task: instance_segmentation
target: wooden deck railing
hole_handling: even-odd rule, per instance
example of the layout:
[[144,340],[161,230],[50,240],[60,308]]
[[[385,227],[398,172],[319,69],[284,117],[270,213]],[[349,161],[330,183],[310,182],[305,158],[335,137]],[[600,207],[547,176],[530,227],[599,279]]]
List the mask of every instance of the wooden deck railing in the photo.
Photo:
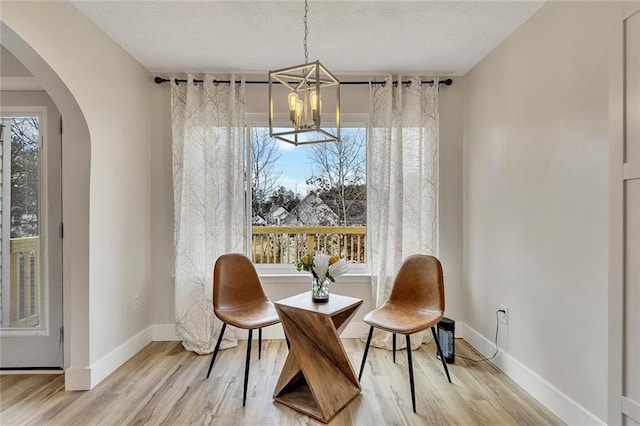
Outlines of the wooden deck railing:
[[332,255],[337,255],[347,260],[362,263],[366,262],[366,226],[253,226],[252,239],[252,259],[254,263],[293,263],[302,256],[310,252],[319,251]]
[[10,307],[9,312],[10,327],[17,328],[37,326],[40,322],[40,253],[40,241],[39,237],[14,238],[10,240]]

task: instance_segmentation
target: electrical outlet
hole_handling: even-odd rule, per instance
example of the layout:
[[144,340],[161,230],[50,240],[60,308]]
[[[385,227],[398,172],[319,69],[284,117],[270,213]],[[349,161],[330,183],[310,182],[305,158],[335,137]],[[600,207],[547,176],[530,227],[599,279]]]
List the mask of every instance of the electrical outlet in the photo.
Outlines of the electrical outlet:
[[500,305],[500,310],[504,312],[498,312],[498,317],[500,322],[506,325],[508,325],[509,321],[509,307],[505,305]]
[[139,299],[138,295],[135,295],[133,301],[133,306],[134,310],[137,310],[139,307]]

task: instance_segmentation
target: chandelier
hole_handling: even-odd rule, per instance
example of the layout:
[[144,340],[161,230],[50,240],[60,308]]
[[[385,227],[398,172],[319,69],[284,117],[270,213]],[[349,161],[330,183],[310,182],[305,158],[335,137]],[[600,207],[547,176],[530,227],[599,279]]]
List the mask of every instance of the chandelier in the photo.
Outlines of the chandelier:
[[[271,137],[296,145],[335,141],[340,141],[340,81],[318,61],[309,63],[307,43],[308,29],[307,23],[308,7],[307,0],[305,0],[304,29],[304,46],[305,64],[298,65],[269,72],[269,128]],[[283,113],[283,117],[279,117],[278,113]],[[335,117],[330,111],[335,110]]]

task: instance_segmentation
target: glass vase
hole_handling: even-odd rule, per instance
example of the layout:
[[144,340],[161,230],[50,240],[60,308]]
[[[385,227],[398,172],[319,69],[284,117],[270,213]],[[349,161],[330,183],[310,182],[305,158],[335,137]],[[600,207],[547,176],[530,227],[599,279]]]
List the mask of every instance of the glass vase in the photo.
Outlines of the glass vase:
[[327,303],[329,299],[329,283],[331,281],[327,278],[312,277],[312,291],[311,289],[312,297],[312,301],[315,303]]

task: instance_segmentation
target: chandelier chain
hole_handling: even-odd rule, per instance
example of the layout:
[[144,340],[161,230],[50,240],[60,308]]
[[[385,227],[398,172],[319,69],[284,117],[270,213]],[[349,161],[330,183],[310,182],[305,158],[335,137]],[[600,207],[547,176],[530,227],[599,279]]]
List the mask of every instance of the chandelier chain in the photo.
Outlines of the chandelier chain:
[[304,46],[305,64],[309,63],[308,62],[308,49],[307,45],[308,31],[307,18],[309,7],[308,9],[308,4],[307,0],[305,0],[305,4],[304,25],[304,40],[303,42]]

